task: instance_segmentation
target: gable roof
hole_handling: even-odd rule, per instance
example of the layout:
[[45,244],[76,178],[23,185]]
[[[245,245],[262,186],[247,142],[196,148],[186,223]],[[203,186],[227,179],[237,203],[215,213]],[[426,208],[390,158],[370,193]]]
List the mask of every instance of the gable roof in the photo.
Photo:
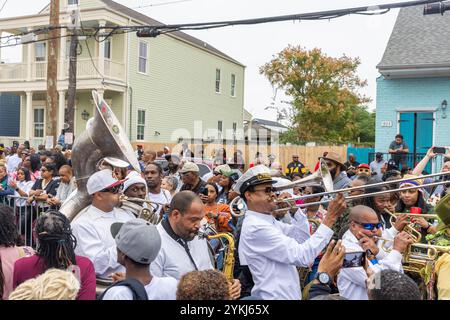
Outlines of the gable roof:
[[381,73],[383,69],[396,69],[420,67],[437,67],[450,66],[450,14],[438,15],[423,15],[423,6],[402,8],[399,13],[391,35],[382,59],[377,67]]
[[264,126],[276,127],[284,129],[288,129],[287,127],[277,122],[263,119],[258,118],[254,118],[252,121],[253,123],[257,123]]
[[[130,8],[111,0],[99,0],[102,2],[108,7],[125,15],[140,21],[144,22],[145,24],[159,26],[164,25],[164,24],[145,15]],[[207,43],[201,40],[187,34],[179,31],[170,33],[190,43],[203,49],[211,52],[235,63],[243,67],[246,67],[241,63],[215,48]]]

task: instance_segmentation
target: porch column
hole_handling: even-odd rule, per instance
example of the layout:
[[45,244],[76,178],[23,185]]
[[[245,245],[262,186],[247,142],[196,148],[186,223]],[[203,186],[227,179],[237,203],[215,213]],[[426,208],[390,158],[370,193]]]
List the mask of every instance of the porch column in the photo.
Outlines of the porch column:
[[58,91],[59,95],[59,99],[58,118],[58,122],[57,124],[58,132],[57,131],[58,138],[60,133],[63,128],[65,115],[65,106],[66,102],[65,97],[65,91],[64,90]]
[[[30,81],[34,78],[35,78],[35,75],[33,75],[33,67],[32,63],[34,55],[34,43],[29,43],[26,45],[27,49],[27,80]],[[28,28],[28,31],[31,32],[32,30],[32,28]]]
[[[0,31],[0,39],[2,36],[3,31],[1,29]],[[1,46],[0,48],[0,65],[1,63]]]
[[33,135],[32,133],[33,131],[33,111],[32,106],[33,92],[27,90],[26,95],[26,111],[25,132],[25,139],[31,142],[31,139]]
[[[103,41],[103,37],[100,37],[100,41],[98,44],[98,50],[99,48],[98,57],[98,69],[101,75],[104,76],[104,46],[105,42]],[[105,27],[106,23],[106,21],[102,20],[99,23],[99,27]],[[104,29],[103,32],[101,29],[100,33],[104,33]]]
[[97,92],[100,98],[103,99],[104,97],[104,90],[100,89],[98,89]]

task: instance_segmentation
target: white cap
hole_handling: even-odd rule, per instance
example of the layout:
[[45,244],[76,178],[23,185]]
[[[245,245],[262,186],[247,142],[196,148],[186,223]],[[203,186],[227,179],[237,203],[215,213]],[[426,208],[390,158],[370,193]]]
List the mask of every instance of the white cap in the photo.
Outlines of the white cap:
[[111,157],[106,157],[102,160],[115,167],[122,168],[126,168],[130,166],[131,165],[127,162],[123,160],[117,158]]
[[264,183],[270,183],[274,184],[276,181],[273,180],[270,174],[270,169],[264,165],[258,165],[251,168],[244,173],[237,181],[233,188],[234,191],[242,195],[248,187]]
[[88,179],[87,186],[86,185],[89,196],[104,189],[109,188],[122,184],[125,180],[118,180],[113,177],[113,172],[109,169],[105,169],[95,173]]

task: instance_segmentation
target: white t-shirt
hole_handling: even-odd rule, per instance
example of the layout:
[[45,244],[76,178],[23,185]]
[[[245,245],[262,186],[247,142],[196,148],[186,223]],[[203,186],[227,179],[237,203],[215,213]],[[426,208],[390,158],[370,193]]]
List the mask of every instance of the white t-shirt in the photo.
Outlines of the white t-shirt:
[[[164,204],[170,204],[172,197],[169,191],[161,188],[160,192],[159,194],[155,194],[150,192],[148,194],[148,199],[151,201]],[[161,210],[161,206],[159,206],[156,212],[158,214],[159,214]],[[152,208],[154,205],[155,204],[152,204]]]
[[[144,286],[148,296],[148,300],[176,300],[177,280],[173,278],[169,277],[156,277],[154,275],[151,281],[148,285]],[[102,300],[133,300],[133,294],[130,288],[123,286],[117,286],[108,290],[104,296]]]

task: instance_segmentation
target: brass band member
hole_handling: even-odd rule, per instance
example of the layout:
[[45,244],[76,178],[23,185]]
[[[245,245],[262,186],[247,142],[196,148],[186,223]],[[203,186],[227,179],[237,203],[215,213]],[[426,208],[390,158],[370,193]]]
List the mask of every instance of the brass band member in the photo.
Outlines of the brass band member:
[[259,165],[250,169],[237,181],[235,188],[247,204],[248,208],[242,227],[239,248],[239,256],[241,264],[248,265],[255,283],[251,292],[252,296],[262,299],[283,299],[298,300],[302,298],[299,283],[299,277],[296,266],[310,266],[316,257],[325,247],[331,239],[333,232],[330,228],[342,213],[346,206],[343,196],[339,195],[329,205],[327,214],[321,225],[309,239],[309,228],[306,216],[299,209],[295,216],[296,223],[290,225],[279,222],[271,214],[277,208],[274,200],[275,194],[272,186],[274,182],[270,175],[270,171],[266,166]]

